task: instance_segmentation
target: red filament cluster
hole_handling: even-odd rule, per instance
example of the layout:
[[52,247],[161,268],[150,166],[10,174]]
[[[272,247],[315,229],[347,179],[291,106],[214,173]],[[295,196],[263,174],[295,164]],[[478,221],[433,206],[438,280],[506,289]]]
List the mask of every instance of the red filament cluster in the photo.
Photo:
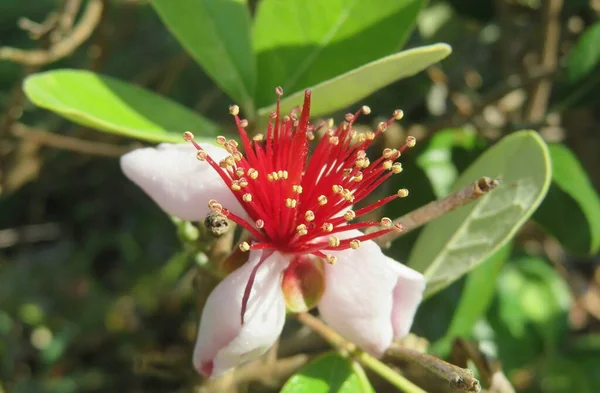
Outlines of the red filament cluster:
[[[270,116],[266,134],[249,137],[245,129],[249,122],[239,117],[239,106],[230,106],[230,112],[235,118],[241,143],[219,136],[216,141],[230,154],[218,163],[194,140],[190,131],[183,136],[197,148],[197,159],[207,162],[216,170],[246,211],[251,221],[247,221],[231,212],[216,200],[209,200],[209,206],[213,212],[222,214],[247,230],[252,236],[251,244],[244,242],[239,247],[244,251],[259,249],[278,251],[285,254],[312,254],[332,263],[336,263],[336,257],[326,252],[359,248],[361,241],[372,239],[394,230],[403,230],[386,217],[379,221],[355,222],[354,220],[398,198],[408,196],[408,191],[404,189],[355,211],[350,208],[366,197],[392,175],[402,172],[402,165],[396,161],[404,150],[415,145],[415,138],[408,137],[405,144],[398,149],[385,148],[378,158],[371,162],[365,152],[377,137],[394,121],[403,118],[402,110],[396,110],[388,121],[380,123],[374,132],[358,133],[353,129],[353,124],[361,114],[370,114],[370,109],[364,106],[354,114],[347,114],[344,121],[334,128],[332,124],[324,122],[317,127],[309,123],[311,92],[306,90],[300,114],[295,109],[283,117],[280,112],[281,88],[277,88],[277,109]],[[351,238],[340,239],[336,234],[353,229],[363,229],[376,226],[376,231]],[[311,154],[309,148],[317,130],[325,129],[323,137],[318,140]]]

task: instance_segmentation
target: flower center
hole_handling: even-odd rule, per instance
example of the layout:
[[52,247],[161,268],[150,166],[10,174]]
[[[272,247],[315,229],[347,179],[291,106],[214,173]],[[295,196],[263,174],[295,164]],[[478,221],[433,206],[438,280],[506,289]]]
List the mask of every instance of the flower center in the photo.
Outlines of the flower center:
[[[312,254],[334,264],[337,258],[327,252],[359,247],[361,242],[403,228],[385,217],[377,222],[352,222],[356,219],[398,198],[408,196],[408,191],[404,189],[356,211],[351,209],[353,205],[361,201],[392,175],[402,172],[402,165],[396,161],[404,150],[415,145],[415,137],[409,137],[400,149],[384,149],[381,155],[371,163],[365,152],[373,142],[394,121],[402,118],[403,112],[397,109],[388,121],[379,123],[375,132],[357,133],[353,128],[353,124],[361,114],[370,114],[370,109],[364,106],[354,114],[347,114],[344,121],[334,128],[332,123],[324,122],[317,126],[309,123],[311,92],[306,90],[300,115],[295,108],[287,115],[281,117],[280,108],[281,88],[277,88],[277,109],[270,116],[266,135],[256,135],[251,140],[245,129],[249,121],[239,118],[239,106],[229,107],[235,119],[244,153],[240,151],[238,142],[219,136],[216,141],[230,154],[218,163],[194,140],[190,132],[184,133],[184,138],[196,146],[198,159],[207,162],[216,170],[246,211],[251,221],[240,218],[214,199],[207,202],[212,212],[222,214],[247,230],[252,236],[252,243],[242,242],[239,247],[244,251],[255,249],[273,250],[293,254]],[[359,236],[341,239],[337,235],[348,230],[369,228],[376,227],[375,231]],[[317,131],[325,131],[318,141],[309,159],[309,147]]]

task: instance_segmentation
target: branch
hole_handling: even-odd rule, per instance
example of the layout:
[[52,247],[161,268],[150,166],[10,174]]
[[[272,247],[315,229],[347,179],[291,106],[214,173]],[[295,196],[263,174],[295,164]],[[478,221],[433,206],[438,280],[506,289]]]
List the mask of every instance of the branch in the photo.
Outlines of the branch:
[[66,136],[43,130],[33,128],[21,123],[16,123],[11,130],[12,134],[16,136],[39,144],[72,151],[85,154],[108,157],[119,157],[135,148],[132,146],[122,146],[99,142],[83,140],[78,138]]
[[90,37],[101,18],[103,7],[103,0],[90,0],[79,22],[69,34],[46,50],[26,50],[10,47],[6,47],[0,48],[0,60],[8,60],[28,66],[40,66],[48,64],[63,58],[71,54]]
[[[558,61],[558,54],[560,42],[560,32],[561,28],[560,17],[564,0],[544,0],[542,4],[543,19],[541,29],[541,35],[540,39],[541,47],[539,55],[540,57],[540,66],[549,69],[556,68]],[[550,78],[542,78],[533,87],[531,91],[530,99],[526,113],[526,120],[530,122],[539,122],[544,119],[548,105],[552,86],[552,82]]]
[[481,390],[481,386],[478,380],[474,378],[472,370],[462,368],[444,361],[433,356],[410,349],[401,347],[395,343],[385,352],[386,360],[391,361],[398,360],[411,362],[425,368],[431,372],[448,381],[451,387],[454,389],[477,393]]
[[308,313],[300,313],[295,315],[299,321],[313,330],[320,335],[333,346],[343,351],[350,353],[354,358],[386,380],[401,390],[407,393],[426,393],[425,391],[392,369],[388,366],[372,356],[356,348],[354,344],[347,341],[341,336],[330,328],[319,319]]
[[394,224],[400,224],[404,229],[400,232],[391,232],[376,239],[377,243],[386,247],[395,239],[427,223],[456,208],[467,204],[482,197],[494,189],[499,185],[499,180],[487,177],[483,177],[475,182],[453,193],[442,199],[431,202],[401,217],[394,220]]

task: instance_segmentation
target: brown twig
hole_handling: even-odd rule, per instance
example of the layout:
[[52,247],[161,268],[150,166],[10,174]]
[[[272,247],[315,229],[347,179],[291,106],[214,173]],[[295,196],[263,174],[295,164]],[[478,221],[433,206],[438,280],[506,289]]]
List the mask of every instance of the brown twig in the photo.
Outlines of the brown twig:
[[446,213],[480,198],[496,188],[499,184],[499,180],[487,177],[483,177],[475,182],[453,193],[442,199],[431,202],[393,221],[393,225],[400,224],[403,229],[400,233],[393,231],[378,238],[376,241],[381,245],[387,246],[391,241],[437,218]]
[[17,123],[12,127],[11,131],[14,136],[32,141],[39,144],[72,151],[85,154],[108,157],[119,157],[137,146],[122,146],[99,142],[83,140],[81,139],[62,135],[48,131],[34,128],[21,123]]
[[[540,43],[540,66],[546,69],[552,69],[556,68],[558,61],[558,54],[560,42],[560,33],[561,29],[560,16],[563,4],[563,0],[544,0],[542,3],[542,21]],[[532,88],[526,112],[525,120],[531,122],[539,122],[544,119],[548,105],[552,86],[552,79],[548,77],[546,78],[541,78]]]
[[63,58],[71,54],[84,42],[89,38],[100,20],[103,7],[103,0],[90,0],[88,3],[80,20],[70,33],[59,41],[53,44],[47,49],[26,50],[10,47],[4,47],[0,48],[0,60],[7,60],[29,66],[40,66],[48,64]]
[[385,360],[392,363],[399,360],[414,363],[425,368],[431,372],[448,381],[452,388],[468,392],[479,392],[481,389],[481,385],[478,380],[474,378],[472,370],[462,368],[444,361],[433,356],[410,349],[401,347],[393,343],[385,354]]

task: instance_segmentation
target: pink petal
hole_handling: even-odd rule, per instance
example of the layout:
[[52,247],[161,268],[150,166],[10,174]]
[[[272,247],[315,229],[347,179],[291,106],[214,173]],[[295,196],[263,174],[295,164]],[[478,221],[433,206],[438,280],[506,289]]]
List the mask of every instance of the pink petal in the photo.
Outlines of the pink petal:
[[[392,305],[392,293],[396,284],[396,278],[394,272],[387,262],[387,258],[374,241],[364,241],[358,250],[346,250],[338,252],[330,252],[338,257],[338,262],[334,265],[325,264],[326,288],[319,304],[319,311],[324,320],[336,331],[365,350],[377,356],[381,355],[391,344],[393,337],[393,328],[391,323]],[[346,237],[361,235],[360,231],[349,231],[341,234]]]
[[[196,160],[196,149],[190,144],[160,144],[156,149],[152,147],[137,149],[121,157],[121,167],[126,176],[141,188],[167,213],[185,220],[203,220],[210,211],[207,205],[208,199],[215,199],[225,207],[242,217],[246,217],[245,213],[235,197],[214,169],[207,163]],[[229,155],[224,149],[208,144],[202,146],[217,162]]]
[[388,257],[387,260],[388,265],[393,269],[396,274],[397,280],[393,293],[393,303],[391,320],[393,328],[393,339],[395,340],[405,336],[409,333],[414,318],[419,305],[421,303],[426,285],[425,277],[420,273]]
[[255,359],[267,351],[274,343],[279,336],[284,325],[286,309],[281,286],[281,276],[289,261],[276,251],[270,255],[259,268],[252,288],[242,326],[240,316],[243,293],[253,268],[257,265],[264,254],[260,251],[251,252],[248,262],[225,278],[210,295],[203,311],[193,357],[194,365],[199,372],[212,377],[218,376],[244,362]]
[[[339,333],[365,350],[377,356],[381,356],[394,340],[408,333],[425,287],[425,281],[422,275],[384,255],[378,245],[372,241],[364,241],[358,250],[346,250],[332,253],[339,258],[335,265],[325,265],[326,288],[319,305],[319,310],[323,319]],[[360,231],[350,231],[339,234],[345,238],[360,236]]]

